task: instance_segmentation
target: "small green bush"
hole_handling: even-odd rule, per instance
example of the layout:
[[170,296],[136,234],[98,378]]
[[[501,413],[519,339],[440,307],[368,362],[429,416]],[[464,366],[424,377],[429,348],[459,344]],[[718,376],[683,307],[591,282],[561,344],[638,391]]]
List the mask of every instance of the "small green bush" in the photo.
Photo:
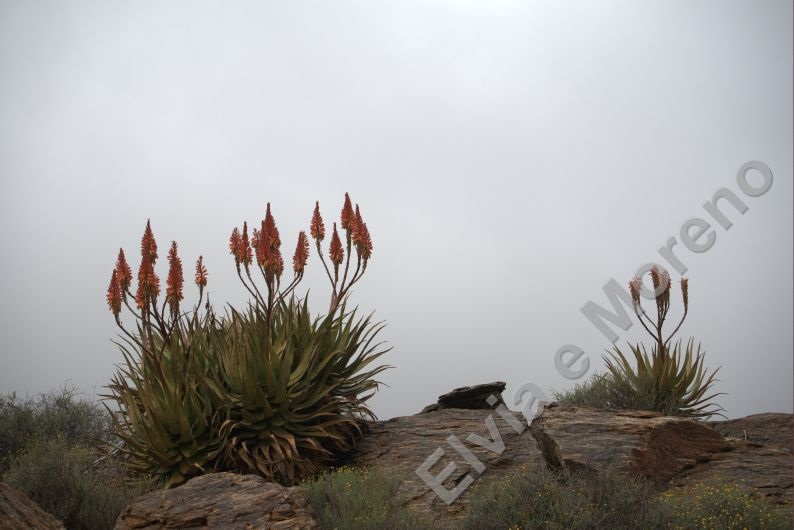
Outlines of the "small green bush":
[[564,404],[610,410],[631,409],[630,389],[624,388],[618,388],[609,374],[596,373],[582,383],[576,385],[572,389],[564,391],[552,391],[554,401]]
[[27,495],[45,510],[61,520],[69,530],[99,530],[112,528],[119,513],[130,500],[153,487],[153,482],[144,480],[131,481],[126,478],[126,471],[122,463],[109,458],[98,463],[96,450],[85,445],[71,443],[63,437],[48,439],[35,439],[29,442],[25,450],[11,459],[9,468],[3,476],[3,480]]
[[66,385],[60,389],[47,393],[21,399],[14,393],[0,395],[0,475],[7,469],[11,459],[24,450],[25,446],[33,440],[59,437],[70,443],[84,443],[89,445],[98,440],[107,440],[111,429],[110,416],[100,403],[88,399],[72,386]]
[[719,482],[713,480],[706,482],[698,482],[685,488],[667,491],[660,496],[660,504],[668,509],[670,521],[668,528],[679,530],[703,530],[717,528],[726,530],[759,529],[775,530],[792,528],[792,516],[790,508],[776,506],[764,499],[746,492],[735,482]]
[[372,469],[363,470],[350,468],[341,468],[335,471],[322,473],[316,480],[307,481],[302,484],[317,521],[322,529],[333,530],[379,530],[383,529],[396,530],[419,530],[431,528],[406,509],[398,507],[394,502],[400,482],[397,478]]
[[653,504],[646,502],[656,493],[652,483],[615,472],[602,473],[582,472],[568,474],[550,470],[545,467],[522,467],[500,480],[475,485],[469,514],[463,528],[475,530],[534,529],[608,529],[664,528],[665,514],[655,510]]

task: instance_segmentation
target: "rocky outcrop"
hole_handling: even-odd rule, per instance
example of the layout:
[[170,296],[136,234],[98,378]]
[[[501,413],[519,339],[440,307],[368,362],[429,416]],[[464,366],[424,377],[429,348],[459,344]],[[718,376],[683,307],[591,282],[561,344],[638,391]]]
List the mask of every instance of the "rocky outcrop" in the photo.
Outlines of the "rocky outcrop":
[[[398,502],[410,508],[438,528],[457,528],[467,509],[472,489],[462,487],[480,477],[483,483],[498,479],[518,466],[543,465],[544,460],[522,416],[502,409],[508,420],[494,410],[445,409],[407,417],[400,417],[372,425],[370,432],[355,452],[350,464],[359,467],[373,466],[387,473],[400,477],[402,481],[398,494]],[[426,478],[442,475],[433,487]],[[443,472],[447,466],[455,466],[445,478]],[[455,497],[456,486],[463,490],[459,497]],[[447,504],[446,499],[455,501]]]
[[0,528],[7,530],[28,530],[32,529],[43,530],[65,530],[64,526],[55,517],[43,510],[40,506],[20,492],[5,483],[0,482]]
[[[445,409],[376,423],[354,454],[351,464],[357,466],[373,466],[401,477],[402,484],[398,493],[399,502],[441,528],[455,528],[466,514],[471,493],[468,488],[450,505],[443,498],[471,477],[480,483],[497,480],[519,465],[540,465],[571,470],[586,469],[598,472],[609,468],[639,474],[659,483],[676,487],[694,480],[716,478],[740,482],[750,491],[784,503],[792,502],[792,448],[770,446],[727,438],[716,428],[707,423],[645,411],[606,411],[544,402],[529,427],[519,432],[495,410]],[[437,475],[452,462],[456,468],[440,482],[443,489],[436,490],[416,473],[424,464],[430,476]],[[785,444],[786,433],[766,430],[765,437]],[[791,415],[780,415],[780,430],[786,432],[785,421],[791,422]],[[494,432],[500,436],[501,442],[488,445],[482,441],[495,440]],[[732,429],[745,424],[733,419]],[[510,416],[526,424],[517,412]],[[466,459],[467,450],[474,458]],[[761,430],[752,429],[760,437]]]
[[501,395],[507,384],[503,382],[494,382],[485,384],[457,388],[446,394],[440,396],[437,402],[424,408],[420,413],[425,413],[445,409],[492,409],[496,406],[503,403]]
[[586,468],[598,471],[610,467],[646,477],[660,483],[667,482],[678,473],[711,459],[717,454],[729,450],[729,445],[719,432],[705,424],[678,417],[668,417],[654,412],[638,411],[607,411],[564,405],[544,404],[537,417],[533,420],[531,429],[549,465],[556,468]]
[[[666,486],[677,487],[703,480],[735,481],[752,492],[786,505],[792,502],[792,479],[791,414],[766,414],[722,422],[708,423],[642,411],[607,411],[543,402],[530,426],[521,414],[509,411],[496,399],[487,408],[479,408],[479,401],[498,394],[487,384],[453,391],[461,400],[441,397],[438,404],[475,404],[477,408],[445,408],[370,424],[368,433],[346,463],[356,467],[374,467],[401,480],[394,502],[410,509],[435,528],[458,528],[467,514],[474,484],[481,485],[500,480],[518,467],[546,466],[564,470],[589,470],[597,472],[611,468],[639,474]],[[299,488],[284,488],[257,477],[220,473],[197,478],[174,490],[147,494],[133,502],[119,517],[116,529],[209,528],[317,528]]]
[[314,529],[319,528],[311,515],[301,489],[297,487],[286,488],[254,475],[241,475],[230,473],[214,473],[195,478],[175,489],[151,492],[136,499],[122,511],[116,523],[115,530],[143,529],[152,530],[177,528],[184,529],[226,529],[237,528],[251,530],[261,530]]

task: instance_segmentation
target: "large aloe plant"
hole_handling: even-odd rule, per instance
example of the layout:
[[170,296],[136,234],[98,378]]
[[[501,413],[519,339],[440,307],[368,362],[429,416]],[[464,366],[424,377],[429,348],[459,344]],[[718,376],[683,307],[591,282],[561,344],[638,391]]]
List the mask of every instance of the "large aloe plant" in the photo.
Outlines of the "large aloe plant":
[[[175,241],[168,252],[169,270],[165,298],[160,302],[160,281],[154,269],[158,248],[148,222],[141,243],[141,257],[136,294],[131,293],[132,273],[121,250],[108,287],[107,302],[125,338],[119,344],[124,358],[105,396],[117,406],[112,412],[120,451],[128,456],[132,469],[163,477],[168,485],[177,485],[195,475],[216,470],[253,472],[283,483],[295,483],[352,449],[362,433],[364,420],[375,418],[366,403],[378,388],[377,375],[388,367],[371,364],[387,351],[374,339],[383,326],[344,308],[351,287],[363,276],[372,253],[372,242],[366,224],[346,193],[340,222],[347,235],[344,247],[335,226],[329,249],[330,268],[323,257],[321,245],[326,230],[316,204],[309,229],[332,286],[331,304],[327,315],[311,319],[307,301],[296,300],[293,292],[302,279],[309,253],[309,243],[305,232],[300,232],[293,260],[293,279],[282,286],[284,264],[280,249],[281,239],[268,203],[265,218],[249,240],[247,223],[233,230],[229,245],[240,279],[252,298],[244,312],[230,307],[225,316],[217,319],[209,303],[200,311],[208,276],[201,257],[196,264],[195,282],[199,289],[199,302],[189,311],[182,311],[182,267]],[[137,324],[131,333],[121,322],[121,306],[126,306]]]

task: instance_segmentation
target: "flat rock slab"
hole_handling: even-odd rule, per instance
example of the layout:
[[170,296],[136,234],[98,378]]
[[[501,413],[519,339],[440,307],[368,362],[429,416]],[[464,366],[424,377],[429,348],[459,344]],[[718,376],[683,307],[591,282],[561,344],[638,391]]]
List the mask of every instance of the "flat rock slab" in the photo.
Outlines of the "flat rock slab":
[[[503,403],[502,394],[507,384],[503,382],[495,382],[484,384],[457,388],[439,397],[437,403],[429,405],[420,412],[425,413],[445,409],[492,409],[496,406]],[[491,396],[496,400],[492,402],[488,401]]]
[[792,450],[735,440],[729,440],[730,451],[714,454],[709,461],[700,463],[695,467],[679,473],[671,482],[672,486],[677,487],[704,481],[735,482],[747,491],[766,497],[776,503],[787,504],[794,501],[792,485],[794,472]]
[[32,529],[43,530],[65,530],[63,524],[50,514],[42,509],[39,505],[14,488],[0,481],[0,528],[7,530],[28,530]]
[[642,411],[608,411],[563,405],[544,403],[532,423],[531,430],[549,465],[558,468],[583,468],[597,471],[612,468],[637,474],[661,483],[669,481],[675,475],[702,462],[709,461],[713,455],[730,449],[728,443],[719,432],[705,424],[683,418],[663,416],[657,413]]
[[192,479],[176,489],[151,492],[135,499],[119,516],[115,526],[116,530],[144,529],[149,530],[172,529],[233,529],[260,530],[315,529],[320,528],[312,517],[303,493],[299,487],[286,488],[278,484],[268,482],[256,475],[240,475],[232,473],[213,473]]
[[792,419],[792,414],[782,413],[762,413],[731,420],[708,422],[724,436],[781,448],[792,450],[792,433],[794,429],[794,423]]
[[[466,489],[452,504],[447,505],[415,471],[435,453],[439,457],[427,471],[433,475],[439,475],[450,462],[457,467],[440,485],[450,491],[470,475],[479,484],[498,479],[519,466],[545,464],[524,418],[518,413],[512,413],[513,422],[508,422],[493,410],[444,409],[419,415],[395,418],[388,421],[371,424],[370,431],[354,453],[350,465],[358,467],[373,467],[402,479],[398,494],[399,501],[438,528],[458,528],[468,509],[471,488]],[[481,475],[450,443],[451,436],[456,438],[480,463]],[[475,441],[492,443],[488,449],[468,439],[473,435]],[[523,431],[518,433],[514,422],[518,422],[519,429],[523,426]]]

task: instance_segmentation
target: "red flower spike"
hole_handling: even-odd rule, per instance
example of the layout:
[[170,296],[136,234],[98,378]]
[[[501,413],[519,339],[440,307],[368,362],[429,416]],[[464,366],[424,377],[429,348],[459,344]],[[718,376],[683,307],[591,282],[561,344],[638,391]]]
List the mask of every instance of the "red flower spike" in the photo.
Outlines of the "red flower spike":
[[276,277],[280,277],[282,275],[284,268],[284,262],[280,252],[277,248],[272,253],[270,266],[270,270]]
[[263,223],[262,233],[264,233],[272,249],[278,249],[281,243],[278,230],[276,226],[275,221],[271,213],[270,207],[270,203],[267,203],[265,219]]
[[244,265],[249,266],[252,262],[252,257],[251,244],[249,241],[248,235],[247,222],[244,222],[243,233],[239,245],[239,253],[240,261],[244,263]]
[[309,243],[304,230],[299,233],[298,241],[293,259],[293,269],[296,275],[303,273],[309,254]]
[[178,313],[179,303],[183,298],[183,276],[181,259],[177,256],[177,245],[174,240],[168,254],[169,268],[169,272],[167,280],[166,300],[174,313]]
[[144,252],[142,258],[138,274],[138,287],[136,295],[136,302],[139,308],[148,307],[149,302],[153,301],[159,294],[160,290],[159,278],[154,271],[149,252]]
[[262,221],[260,230],[257,235],[256,252],[257,261],[260,266],[265,267],[269,261],[269,257],[271,253],[269,244],[267,244],[268,239],[265,234],[265,222]]
[[203,256],[199,256],[196,265],[195,281],[196,285],[203,289],[207,284],[207,276],[208,276],[206,267],[203,264]]
[[358,247],[361,242],[360,240],[363,222],[360,212],[358,204],[356,203],[355,214],[352,220],[352,225],[351,229],[352,233],[352,240],[354,244]]
[[240,255],[239,250],[241,239],[239,230],[236,226],[232,232],[229,242],[229,246],[230,252],[235,258],[235,264],[239,265],[240,261]]
[[108,307],[116,317],[119,315],[121,308],[122,297],[120,285],[118,279],[117,269],[114,269],[111,276],[111,280],[108,288],[107,299]]
[[116,271],[117,279],[121,292],[122,298],[132,282],[132,272],[130,267],[126,261],[123,249],[120,248],[115,269]]
[[325,235],[325,229],[324,225],[319,209],[319,202],[316,202],[316,205],[313,214],[310,226],[310,233],[312,238],[320,242],[324,239]]
[[372,253],[373,247],[370,235],[368,231],[366,223],[362,223],[360,229],[360,233],[359,238],[360,242],[357,248],[359,254],[365,262],[370,258]]
[[348,193],[345,193],[345,199],[342,211],[341,212],[341,227],[348,232],[353,228],[353,224],[355,220],[354,214],[350,198]]
[[157,245],[152,232],[150,224],[150,220],[147,220],[147,224],[141,243],[141,254],[148,254],[152,265],[154,265],[158,256],[157,251]]
[[344,257],[344,251],[336,227],[336,223],[334,223],[333,228],[333,234],[331,240],[329,252],[330,256],[330,260],[336,265],[338,265],[343,261]]

